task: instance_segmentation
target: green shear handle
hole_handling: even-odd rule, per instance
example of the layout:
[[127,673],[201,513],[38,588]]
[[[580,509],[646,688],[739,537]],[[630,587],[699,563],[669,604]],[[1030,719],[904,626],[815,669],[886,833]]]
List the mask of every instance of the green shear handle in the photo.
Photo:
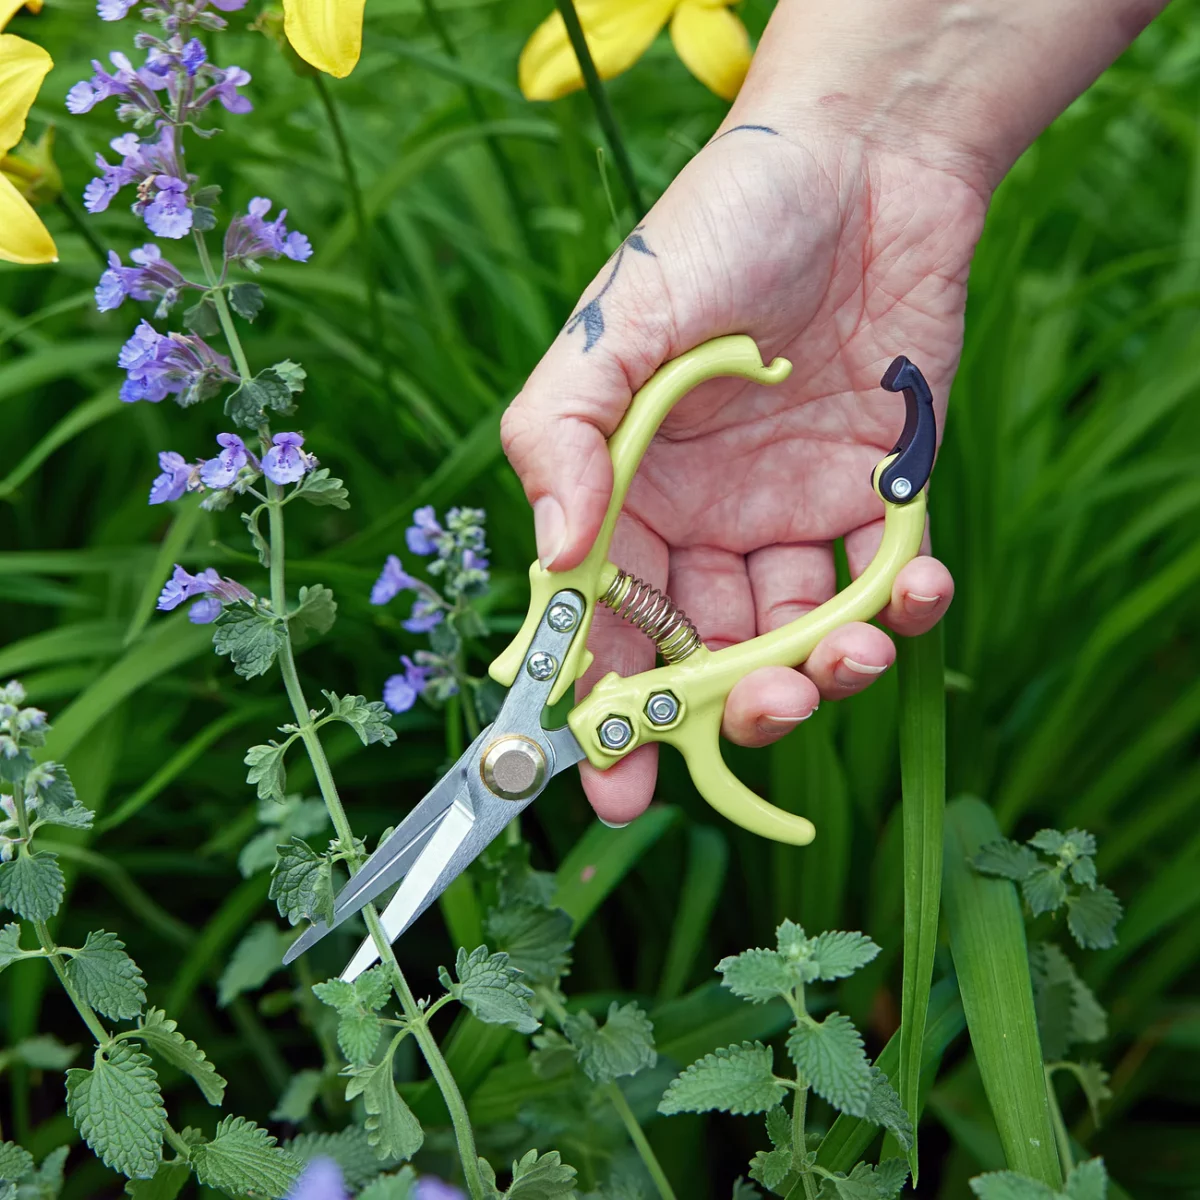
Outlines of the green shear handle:
[[778,357],[765,366],[753,339],[737,334],[707,342],[663,366],[635,396],[621,424],[609,440],[614,473],[613,493],[600,531],[585,561],[567,571],[551,573],[535,562],[530,568],[531,606],[515,641],[490,665],[491,677],[511,687],[553,593],[569,587],[586,601],[582,624],[562,665],[550,702],[556,701],[593,661],[585,641],[597,603],[604,603],[629,616],[630,589],[638,589],[640,625],[654,636],[667,664],[627,678],[608,673],[568,715],[568,725],[591,763],[603,770],[640,745],[656,741],[674,746],[683,754],[698,792],[721,814],[752,832],[782,842],[805,845],[816,835],[811,821],[768,804],[741,783],[725,764],[718,744],[726,698],[739,679],[762,666],[801,666],[821,639],[845,623],[870,619],[887,605],[897,572],[918,553],[925,526],[925,488],[932,465],[936,434],[931,395],[918,369],[905,358],[895,359],[881,385],[906,396],[906,423],[896,447],[875,468],[871,482],[885,507],[885,527],[879,551],[861,575],[833,599],[778,630],[712,653],[702,645],[687,619],[664,597],[625,575],[607,557],[616,521],[641,458],[663,419],[683,396],[705,380],[731,375],[762,384],[777,384],[789,376],[792,364]]

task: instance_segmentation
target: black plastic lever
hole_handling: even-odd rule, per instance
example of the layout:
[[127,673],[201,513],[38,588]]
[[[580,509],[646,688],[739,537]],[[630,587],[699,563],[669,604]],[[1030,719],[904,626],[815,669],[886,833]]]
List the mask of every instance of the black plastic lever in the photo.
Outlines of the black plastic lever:
[[891,453],[897,456],[885,469],[878,481],[881,494],[893,503],[904,504],[915,498],[925,486],[932,471],[936,447],[936,420],[931,392],[920,370],[906,357],[902,355],[894,359],[881,380],[881,387],[892,392],[903,392],[906,405],[906,415],[903,431]]

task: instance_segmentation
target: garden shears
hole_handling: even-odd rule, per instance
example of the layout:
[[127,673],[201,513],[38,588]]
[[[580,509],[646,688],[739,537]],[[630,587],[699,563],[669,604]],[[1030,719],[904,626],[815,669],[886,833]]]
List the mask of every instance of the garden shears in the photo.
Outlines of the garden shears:
[[[936,425],[931,393],[919,370],[904,356],[894,359],[880,386],[904,394],[906,418],[899,440],[872,472],[872,485],[885,507],[884,533],[876,555],[860,576],[831,600],[775,631],[720,650],[708,651],[691,621],[662,592],[629,575],[607,559],[619,513],[640,460],[663,419],[683,396],[705,380],[728,375],[768,386],[786,380],[792,365],[780,357],[765,366],[752,338],[738,334],[709,341],[663,366],[638,392],[610,441],[614,486],[600,533],[585,560],[570,570],[552,573],[535,561],[530,570],[531,601],[526,619],[511,644],[491,665],[489,674],[510,689],[493,723],[480,733],[455,764],[356,872],[334,900],[331,922],[317,921],[288,948],[288,963],[385,891],[400,884],[380,919],[390,941],[401,936],[511,821],[541,794],[551,778],[584,759],[602,771],[647,742],[663,742],[681,751],[698,792],[722,815],[756,835],[803,846],[816,836],[811,821],[764,801],[736,778],[721,756],[719,734],[726,698],[739,679],[762,666],[800,666],[823,637],[848,622],[870,619],[886,606],[898,570],[918,553],[925,526],[925,490],[935,455]],[[597,605],[607,606],[648,634],[665,664],[628,678],[609,673],[570,712],[562,728],[543,728],[543,715],[591,665],[588,634]],[[341,976],[350,981],[379,960],[375,944],[368,936]]]

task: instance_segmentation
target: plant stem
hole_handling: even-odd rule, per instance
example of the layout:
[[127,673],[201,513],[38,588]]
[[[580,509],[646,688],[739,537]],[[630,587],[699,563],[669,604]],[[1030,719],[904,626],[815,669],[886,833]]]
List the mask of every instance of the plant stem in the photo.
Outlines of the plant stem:
[[797,1072],[797,1085],[793,1104],[792,1123],[792,1169],[799,1174],[800,1179],[788,1192],[787,1200],[799,1200],[803,1197],[809,1200],[815,1200],[817,1189],[812,1173],[806,1162],[807,1150],[806,1131],[805,1127],[808,1086],[801,1073]]
[[56,201],[57,207],[64,213],[71,224],[84,239],[103,267],[107,267],[108,263],[106,251],[96,235],[65,194],[60,194]]
[[1052,1068],[1047,1065],[1044,1069],[1047,1096],[1052,1126],[1054,1130],[1063,1176],[1068,1175],[1075,1165],[1069,1136],[1052,1080]]
[[634,210],[635,217],[642,215],[643,209],[640,193],[629,157],[614,113],[591,55],[573,0],[556,0],[558,9],[563,18],[570,41],[584,78],[586,87]]
[[629,1135],[655,1185],[662,1200],[676,1200],[675,1194],[667,1177],[627,1100],[615,1081],[610,1081],[603,1089],[624,1124]]

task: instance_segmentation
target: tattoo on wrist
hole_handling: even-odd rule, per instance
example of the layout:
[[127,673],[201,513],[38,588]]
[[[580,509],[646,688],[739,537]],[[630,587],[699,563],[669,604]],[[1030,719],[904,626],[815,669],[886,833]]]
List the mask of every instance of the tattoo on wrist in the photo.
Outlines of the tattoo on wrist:
[[590,351],[603,335],[606,327],[602,309],[602,301],[616,279],[627,251],[631,251],[652,257],[657,257],[647,244],[641,232],[645,225],[638,225],[621,244],[615,253],[612,268],[600,291],[571,317],[564,328],[569,335],[582,327],[585,336],[584,353]]

